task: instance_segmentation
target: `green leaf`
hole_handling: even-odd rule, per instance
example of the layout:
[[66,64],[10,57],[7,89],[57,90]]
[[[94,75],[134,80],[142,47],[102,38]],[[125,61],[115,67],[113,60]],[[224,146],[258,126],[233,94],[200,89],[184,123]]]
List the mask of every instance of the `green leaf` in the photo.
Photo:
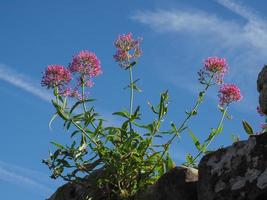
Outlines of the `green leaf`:
[[237,135],[231,134],[231,138],[234,143],[240,141],[240,137]]
[[242,119],[242,124],[244,129],[248,135],[253,135],[254,133],[253,129],[252,128],[247,121],[243,120]]
[[170,156],[169,153],[167,153],[165,163],[166,167],[166,171],[168,171],[174,167],[175,167],[175,163],[174,162]]
[[142,92],[142,90],[135,84],[133,84],[133,89],[137,91],[138,92]]
[[122,111],[118,112],[115,112],[111,114],[113,115],[117,115],[125,118],[130,119],[130,116],[128,112],[126,111]]
[[52,130],[52,126],[51,128],[52,123],[56,118],[58,115],[56,112],[52,117],[49,123],[49,129]]
[[194,143],[194,144],[199,151],[202,151],[202,145],[200,143],[198,139],[193,132],[189,129],[188,128],[189,132],[189,133]]
[[189,153],[187,153],[186,156],[186,162],[189,164],[193,162],[193,156]]
[[61,106],[56,103],[56,101],[52,100],[52,102],[57,111],[57,113],[61,118],[65,120],[69,120],[69,114],[64,111],[61,107]]
[[191,111],[191,115],[193,116],[197,115],[197,110],[195,109]]
[[79,101],[75,103],[70,110],[70,113],[72,113],[77,107],[78,106],[81,104],[81,101]]
[[152,111],[153,113],[158,114],[160,112],[157,110],[156,109],[148,100],[148,105]]
[[214,128],[211,129],[211,132],[208,137],[205,141],[206,142],[210,141],[211,140],[217,135],[222,132],[223,128],[223,125],[222,125],[216,129]]
[[72,166],[67,162],[67,161],[62,159],[62,160],[59,161],[63,164],[63,166],[68,168]]
[[222,114],[225,110],[225,108],[219,105],[218,104],[218,108]]
[[210,133],[208,137],[205,141],[206,142],[210,141],[216,134],[216,129],[214,128],[212,128]]
[[162,119],[163,116],[166,115],[167,111],[167,105],[168,101],[167,103],[168,97],[168,91],[166,91],[161,94],[159,108],[158,119]]
[[53,141],[50,143],[52,144],[59,148],[60,149],[67,149],[62,145]]
[[204,90],[203,92],[202,90],[199,94],[198,98],[199,102],[202,102],[203,100],[203,98],[205,94]]
[[75,131],[71,134],[71,138],[75,136],[75,135],[81,131],[77,130]]
[[222,132],[223,128],[223,125],[221,125],[221,127],[220,125],[216,131],[216,135]]
[[134,61],[130,63],[129,66],[126,67],[125,70],[130,69],[128,68],[132,67],[138,63],[135,61]]
[[80,104],[90,102],[95,101],[95,99],[86,99],[82,101],[78,101],[74,104],[70,110],[70,113],[72,113]]

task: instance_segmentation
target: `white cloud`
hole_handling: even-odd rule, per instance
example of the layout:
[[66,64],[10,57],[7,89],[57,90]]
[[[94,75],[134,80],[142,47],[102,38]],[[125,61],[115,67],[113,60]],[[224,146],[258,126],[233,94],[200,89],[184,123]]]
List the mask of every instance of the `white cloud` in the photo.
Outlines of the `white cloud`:
[[15,71],[2,64],[0,64],[0,80],[6,81],[7,82],[17,87],[38,97],[47,102],[50,102],[52,98],[51,94],[47,92],[47,91],[36,86],[30,78],[25,75]]
[[[267,22],[249,9],[233,1],[227,0],[217,0],[216,2],[232,12],[238,15],[243,21],[238,20],[235,18],[230,19],[216,13],[212,14],[210,11],[196,10],[188,10],[182,9],[171,10],[139,11],[131,18],[150,27],[157,32],[164,33],[164,32],[177,33],[186,33],[189,44],[192,37],[196,38],[202,43],[205,48],[202,52],[206,50],[209,55],[224,55],[230,62],[230,73],[227,77],[232,82],[239,84],[242,90],[244,97],[244,101],[240,104],[248,110],[255,110],[257,99],[257,94],[255,85],[258,73],[266,60],[267,52]],[[181,84],[182,81],[185,89],[191,90],[195,87],[190,81],[183,77],[177,77],[177,75],[171,71],[173,73],[167,74],[168,81],[175,85],[184,87]],[[190,44],[193,48],[194,48],[194,44]],[[180,40],[177,36],[177,42]],[[177,68],[173,70],[179,70]]]
[[234,1],[230,0],[214,0],[218,3],[223,6],[242,17],[250,21],[259,22],[264,23],[264,21],[256,15],[253,11],[246,7],[242,5],[242,6]]
[[48,187],[44,184],[42,182],[41,184],[43,175],[39,172],[23,168],[24,167],[17,166],[7,163],[0,161],[0,180],[14,184],[18,185],[19,186],[28,188],[35,193],[41,194],[41,196],[50,195],[53,191]]
[[192,14],[190,11],[178,10],[173,10],[169,11],[163,10],[157,11],[149,11],[137,12],[132,18],[144,24],[151,26],[155,30],[161,32],[187,32],[193,35],[197,35],[202,34],[202,36],[208,36],[208,38],[218,41],[218,39],[224,42],[220,45],[231,47],[243,47],[243,46],[255,48],[265,55],[267,55],[267,46],[265,45],[267,41],[267,29],[266,23],[262,20],[256,20],[257,18],[250,15],[246,16],[248,20],[245,24],[241,24],[236,22],[232,20],[226,20],[215,15],[209,14],[205,12],[201,11],[194,11]]

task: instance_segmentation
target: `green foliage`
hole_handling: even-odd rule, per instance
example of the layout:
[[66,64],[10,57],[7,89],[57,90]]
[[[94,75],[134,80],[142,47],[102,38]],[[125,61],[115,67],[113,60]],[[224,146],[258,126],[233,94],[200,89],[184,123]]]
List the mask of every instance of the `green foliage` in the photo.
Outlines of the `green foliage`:
[[[141,92],[141,89],[137,85],[138,79],[133,82],[133,76],[132,69],[136,64],[135,60],[124,69],[130,71],[130,83],[126,88],[130,88],[130,102],[129,111],[125,110],[117,111],[112,114],[122,119],[122,123],[117,126],[105,126],[105,120],[95,110],[92,104],[94,100],[86,98],[85,93],[85,84],[84,77],[81,77],[82,97],[77,99],[72,105],[69,105],[68,97],[59,94],[59,88],[55,86],[54,91],[55,100],[52,103],[55,109],[55,113],[48,124],[50,128],[52,123],[57,117],[62,120],[67,134],[70,136],[71,145],[63,145],[55,141],[51,142],[55,146],[55,151],[49,155],[49,158],[42,161],[48,166],[52,173],[51,178],[55,179],[60,177],[67,181],[79,183],[83,186],[85,185],[83,177],[87,175],[91,175],[100,170],[102,171],[101,176],[93,183],[104,192],[108,199],[130,199],[139,191],[154,183],[160,176],[175,166],[174,162],[170,156],[169,151],[170,146],[176,138],[180,138],[182,132],[188,130],[198,154],[194,156],[188,153],[186,156],[186,166],[196,167],[198,158],[203,154],[208,152],[208,147],[217,135],[222,132],[224,118],[229,118],[226,108],[219,107],[222,117],[216,129],[212,128],[206,140],[201,143],[198,138],[188,126],[189,120],[197,115],[199,106],[203,103],[206,93],[213,84],[214,73],[210,75],[210,80],[203,80],[202,84],[204,88],[199,94],[195,104],[191,110],[187,111],[185,119],[178,125],[174,122],[170,122],[170,129],[166,130],[162,130],[161,126],[168,112],[169,96],[168,91],[161,92],[158,104],[154,105],[149,102],[148,105],[154,115],[154,119],[148,123],[142,123],[141,106],[133,107],[133,97],[134,91]],[[243,125],[248,134],[253,134],[253,129],[243,120]],[[162,138],[163,136],[167,138],[167,142],[157,140],[154,138]],[[87,199],[92,199],[89,195]]]
[[[51,179],[60,177],[67,181],[74,181],[82,184],[82,174],[89,175],[97,169],[102,168],[105,172],[98,182],[100,188],[105,186],[111,194],[110,196],[117,196],[120,198],[127,198],[134,195],[137,191],[148,186],[154,182],[164,173],[175,165],[168,153],[162,156],[160,150],[161,144],[154,144],[153,139],[161,135],[160,128],[162,122],[168,110],[168,91],[161,93],[159,104],[151,107],[156,115],[156,119],[150,123],[146,124],[140,124],[141,114],[139,105],[131,115],[128,111],[120,111],[112,114],[123,118],[123,123],[119,126],[112,126],[104,127],[102,118],[94,111],[93,107],[87,108],[80,113],[77,113],[78,108],[87,102],[91,102],[93,100],[76,101],[72,107],[68,108],[62,98],[61,100],[56,96],[57,101],[53,100],[52,103],[56,109],[56,113],[52,118],[53,121],[57,115],[63,120],[65,129],[69,130],[72,143],[70,146],[64,146],[56,142],[51,142],[56,148],[55,152],[50,154],[49,158],[43,161],[52,171]],[[135,131],[139,128],[139,132]],[[169,132],[165,133],[172,134]]]
[[254,133],[253,129],[247,121],[243,120],[242,119],[242,124],[245,131],[248,135],[253,135]]

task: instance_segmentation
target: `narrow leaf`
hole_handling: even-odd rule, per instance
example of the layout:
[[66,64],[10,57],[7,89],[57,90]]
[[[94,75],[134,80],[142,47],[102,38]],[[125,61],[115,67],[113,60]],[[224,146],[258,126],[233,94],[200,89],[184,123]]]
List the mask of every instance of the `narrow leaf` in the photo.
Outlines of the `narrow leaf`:
[[253,135],[254,133],[253,129],[252,128],[247,121],[243,120],[242,119],[242,124],[244,129],[248,135]]
[[189,129],[188,128],[189,132],[189,133],[194,143],[194,144],[199,151],[202,151],[202,145],[200,143],[198,139],[193,132]]

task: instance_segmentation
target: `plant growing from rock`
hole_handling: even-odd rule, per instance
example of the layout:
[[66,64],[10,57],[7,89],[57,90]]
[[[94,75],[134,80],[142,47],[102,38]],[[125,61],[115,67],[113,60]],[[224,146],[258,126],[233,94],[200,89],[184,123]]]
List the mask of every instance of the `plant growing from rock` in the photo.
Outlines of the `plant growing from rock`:
[[[161,130],[161,125],[168,111],[169,96],[167,91],[161,93],[158,105],[149,104],[151,111],[155,114],[155,118],[151,123],[143,124],[141,118],[141,110],[139,106],[134,107],[134,93],[141,91],[133,77],[133,71],[137,65],[137,60],[141,54],[140,45],[142,38],[134,39],[131,33],[119,36],[115,41],[116,52],[114,56],[115,61],[120,65],[122,69],[129,72],[129,83],[128,87],[130,91],[129,109],[112,113],[122,118],[124,122],[119,126],[105,126],[103,117],[96,112],[93,104],[94,100],[87,94],[87,89],[94,85],[93,79],[102,74],[101,63],[94,53],[89,51],[82,51],[73,57],[72,63],[66,68],[60,65],[51,65],[46,68],[41,82],[43,86],[53,90],[55,99],[51,100],[56,110],[49,124],[57,117],[63,120],[65,128],[70,135],[71,144],[67,145],[52,142],[56,149],[44,162],[52,172],[51,179],[60,177],[67,181],[78,183],[82,186],[87,187],[85,176],[99,173],[93,185],[102,190],[102,195],[107,199],[133,199],[135,194],[155,182],[160,176],[173,167],[174,163],[169,154],[169,149],[174,140],[180,136],[183,131],[188,130],[199,153],[194,158],[191,154],[187,155],[185,166],[195,166],[199,157],[207,152],[207,148],[214,139],[222,130],[223,121],[227,115],[228,105],[234,101],[239,101],[241,97],[240,91],[234,84],[227,84],[222,86],[219,91],[220,104],[219,108],[222,113],[222,117],[217,127],[211,131],[204,143],[200,143],[196,136],[188,127],[188,121],[198,113],[198,108],[202,103],[207,92],[210,87],[217,84],[222,84],[224,75],[227,71],[227,64],[224,58],[211,57],[205,60],[204,68],[198,72],[199,82],[203,85],[203,89],[199,94],[196,102],[193,108],[186,112],[186,118],[178,125],[171,121],[169,130]],[[170,138],[165,142],[157,143],[154,138],[164,136]],[[89,186],[87,198],[95,198]]]

